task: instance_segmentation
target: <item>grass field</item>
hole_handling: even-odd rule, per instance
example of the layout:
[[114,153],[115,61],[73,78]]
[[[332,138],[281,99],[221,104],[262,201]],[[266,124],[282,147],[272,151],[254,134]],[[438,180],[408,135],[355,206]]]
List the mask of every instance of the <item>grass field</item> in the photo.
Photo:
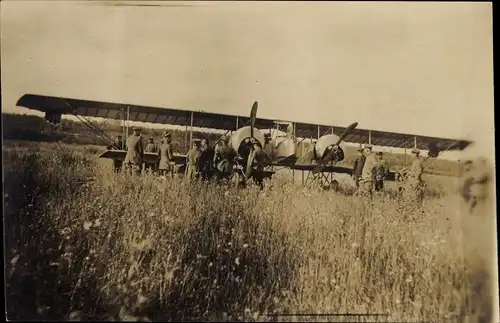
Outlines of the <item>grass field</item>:
[[[253,188],[243,191],[227,188],[190,186],[177,179],[161,182],[150,176],[135,178],[112,174],[109,165],[96,159],[99,146],[73,146],[57,144],[4,142],[4,149],[7,316],[10,320],[21,319],[190,320],[322,320],[322,317],[272,317],[272,313],[319,314],[363,313],[384,314],[379,317],[369,317],[370,321],[441,321],[490,322],[492,313],[490,257],[495,237],[490,236],[494,223],[490,216],[471,216],[464,211],[453,182],[431,178],[423,213],[412,207],[411,201],[376,197],[372,207],[353,196],[305,189],[292,184],[286,176],[277,176],[262,193]],[[342,317],[323,319],[340,321]],[[349,317],[347,321],[364,319]]]

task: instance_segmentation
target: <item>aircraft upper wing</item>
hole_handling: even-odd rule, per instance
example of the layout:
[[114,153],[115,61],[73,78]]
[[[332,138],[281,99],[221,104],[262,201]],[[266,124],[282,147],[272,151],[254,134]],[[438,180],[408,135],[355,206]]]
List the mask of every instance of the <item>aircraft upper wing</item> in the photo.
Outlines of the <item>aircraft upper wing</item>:
[[[344,140],[345,142],[363,144],[371,143],[372,145],[377,146],[412,149],[415,146],[422,150],[428,150],[429,144],[436,143],[449,150],[462,150],[472,144],[472,141],[466,140],[447,138],[426,136],[375,130],[369,129],[355,128]],[[311,137],[316,139],[319,135],[332,134],[341,135],[347,127],[308,124],[306,123],[295,123],[295,136],[305,138]]]
[[[249,116],[241,116],[175,109],[171,109],[118,103],[103,102],[59,97],[54,97],[31,94],[25,94],[18,100],[17,105],[31,109],[39,110],[49,115],[73,114],[91,117],[98,117],[122,120],[127,119],[131,121],[166,124],[184,126],[191,126],[191,115],[194,127],[233,131],[248,124],[250,120]],[[430,143],[436,143],[451,150],[463,150],[473,142],[466,140],[425,136],[366,129],[356,128],[345,138],[345,142],[365,144],[371,141],[372,145],[389,147],[406,148],[414,148],[415,142],[418,149],[427,150]],[[295,137],[302,138],[317,138],[325,134],[331,133],[339,135],[347,128],[345,127],[289,121],[293,124]],[[276,128],[275,120],[256,118],[255,127],[262,129]]]
[[[52,114],[73,114],[91,117],[96,117],[123,120],[127,120],[138,122],[157,123],[182,126],[191,126],[191,113],[193,116],[193,127],[217,129],[220,130],[236,130],[250,123],[250,116],[241,116],[212,113],[201,111],[195,111],[144,106],[127,104],[82,100],[76,99],[25,94],[18,101],[16,105]],[[274,124],[273,120],[261,119],[257,118],[255,125],[258,128],[272,128]]]

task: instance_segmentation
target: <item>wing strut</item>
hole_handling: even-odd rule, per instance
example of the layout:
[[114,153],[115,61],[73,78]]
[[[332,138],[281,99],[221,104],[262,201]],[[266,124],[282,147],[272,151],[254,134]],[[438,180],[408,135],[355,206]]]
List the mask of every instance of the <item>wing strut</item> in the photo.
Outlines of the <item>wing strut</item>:
[[113,143],[113,139],[106,134],[106,133],[96,126],[90,121],[84,117],[74,114],[82,123],[90,129],[94,131],[94,133],[102,139],[111,143]]
[[110,137],[103,131],[98,127],[93,124],[93,123],[83,116],[80,116],[75,113],[77,111],[66,101],[64,101],[66,104],[71,110],[74,116],[90,129],[94,131],[96,135],[100,137],[102,139],[111,143],[113,143],[113,139]]

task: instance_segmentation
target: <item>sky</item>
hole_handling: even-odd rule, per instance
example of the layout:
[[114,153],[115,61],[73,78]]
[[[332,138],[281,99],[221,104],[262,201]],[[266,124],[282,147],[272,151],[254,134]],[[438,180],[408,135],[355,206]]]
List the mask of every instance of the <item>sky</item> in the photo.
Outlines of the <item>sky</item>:
[[252,102],[259,101],[259,117],[346,126],[357,120],[360,128],[472,140],[477,142],[467,151],[494,159],[492,4],[481,2],[398,2],[187,2],[180,6],[171,1],[151,2],[162,6],[112,6],[108,3],[133,3],[114,1],[1,1],[1,49],[2,111],[12,113],[33,113],[14,105],[23,94],[28,93],[233,114],[248,115]]

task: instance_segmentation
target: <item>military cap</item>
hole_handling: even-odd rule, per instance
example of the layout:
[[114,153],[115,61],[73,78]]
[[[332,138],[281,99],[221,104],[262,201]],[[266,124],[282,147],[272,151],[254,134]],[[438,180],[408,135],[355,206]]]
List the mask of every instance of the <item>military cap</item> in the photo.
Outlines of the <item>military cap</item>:
[[360,146],[357,150],[358,152],[362,152],[363,150],[362,146],[361,148]]
[[253,144],[259,144],[259,141],[255,138],[251,137],[253,138],[250,138],[250,142]]
[[153,137],[149,137],[149,141],[154,141],[154,138]]
[[367,145],[366,144],[364,148],[367,149],[372,150],[372,145],[368,144]]
[[420,153],[420,150],[417,148],[413,148],[415,149],[412,149],[411,153],[418,154]]
[[139,127],[133,127],[133,131],[140,131],[143,130]]
[[379,152],[381,151],[377,152],[376,151],[376,155],[381,156],[383,155],[383,152]]

